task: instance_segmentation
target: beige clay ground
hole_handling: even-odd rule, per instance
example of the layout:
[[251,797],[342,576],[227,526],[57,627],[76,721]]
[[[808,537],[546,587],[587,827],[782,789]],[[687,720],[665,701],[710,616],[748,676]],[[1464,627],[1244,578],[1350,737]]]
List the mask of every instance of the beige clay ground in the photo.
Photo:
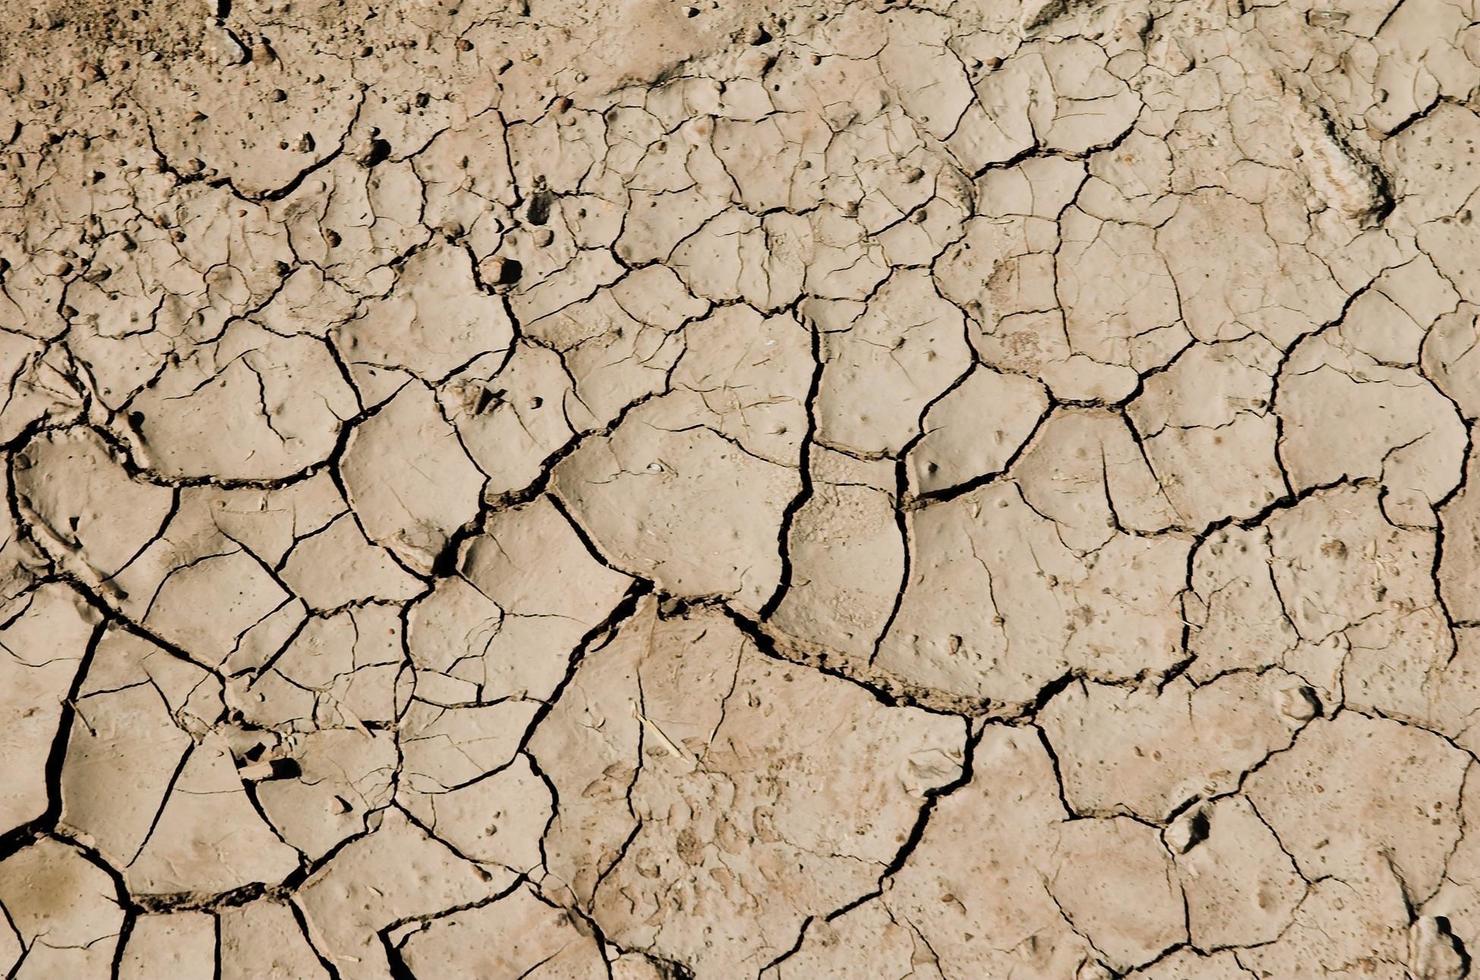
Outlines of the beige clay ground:
[[0,6],[0,441],[6,496],[0,553],[0,974],[28,980],[892,978],[1016,980],[1459,979],[1480,942],[1480,460],[1472,441],[1480,404],[1480,3],[1467,0],[824,0],[768,6],[715,0],[178,0],[9,0]]

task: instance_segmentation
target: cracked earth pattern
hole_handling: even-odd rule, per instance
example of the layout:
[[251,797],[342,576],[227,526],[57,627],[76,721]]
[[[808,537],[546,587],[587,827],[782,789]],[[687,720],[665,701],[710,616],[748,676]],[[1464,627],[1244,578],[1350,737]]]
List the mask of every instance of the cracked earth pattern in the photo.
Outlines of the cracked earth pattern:
[[0,439],[5,497],[0,568],[0,968],[11,978],[338,978],[1144,980],[1340,977],[1458,980],[1480,940],[1480,457],[1472,440],[1480,405],[1480,3],[1459,0],[800,0],[765,7],[697,0],[438,0],[123,4],[16,0],[0,23]]

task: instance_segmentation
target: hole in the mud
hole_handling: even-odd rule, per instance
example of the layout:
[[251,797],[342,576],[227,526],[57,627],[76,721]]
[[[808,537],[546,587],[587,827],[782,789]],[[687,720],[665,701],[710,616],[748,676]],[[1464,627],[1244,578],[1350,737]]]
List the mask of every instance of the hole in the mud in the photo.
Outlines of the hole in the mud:
[[368,150],[362,159],[363,166],[373,167],[387,160],[391,154],[391,144],[386,140],[378,138],[371,140]]
[[526,213],[527,220],[533,225],[541,226],[547,223],[549,218],[553,197],[550,191],[544,187],[544,181],[541,177],[537,182],[536,189],[531,197]]
[[273,759],[270,764],[272,779],[296,778],[302,775],[302,769],[297,760],[290,758]]

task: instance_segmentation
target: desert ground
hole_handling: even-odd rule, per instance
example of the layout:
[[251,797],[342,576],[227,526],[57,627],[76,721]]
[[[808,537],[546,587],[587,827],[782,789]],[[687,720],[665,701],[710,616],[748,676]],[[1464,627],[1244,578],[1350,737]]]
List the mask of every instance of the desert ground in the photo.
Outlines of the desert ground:
[[18,980],[1027,980],[1460,980],[1480,947],[1480,269],[1480,4],[1469,0],[719,0],[5,0],[0,18],[0,974]]

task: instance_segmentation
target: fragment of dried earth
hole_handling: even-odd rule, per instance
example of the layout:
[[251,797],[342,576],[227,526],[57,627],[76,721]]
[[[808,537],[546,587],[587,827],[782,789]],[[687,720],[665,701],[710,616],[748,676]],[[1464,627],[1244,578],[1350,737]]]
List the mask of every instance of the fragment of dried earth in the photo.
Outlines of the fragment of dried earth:
[[19,980],[710,980],[1460,979],[1480,942],[1480,458],[1480,5],[1474,0],[500,0],[9,0],[0,14],[0,861],[0,974]]

